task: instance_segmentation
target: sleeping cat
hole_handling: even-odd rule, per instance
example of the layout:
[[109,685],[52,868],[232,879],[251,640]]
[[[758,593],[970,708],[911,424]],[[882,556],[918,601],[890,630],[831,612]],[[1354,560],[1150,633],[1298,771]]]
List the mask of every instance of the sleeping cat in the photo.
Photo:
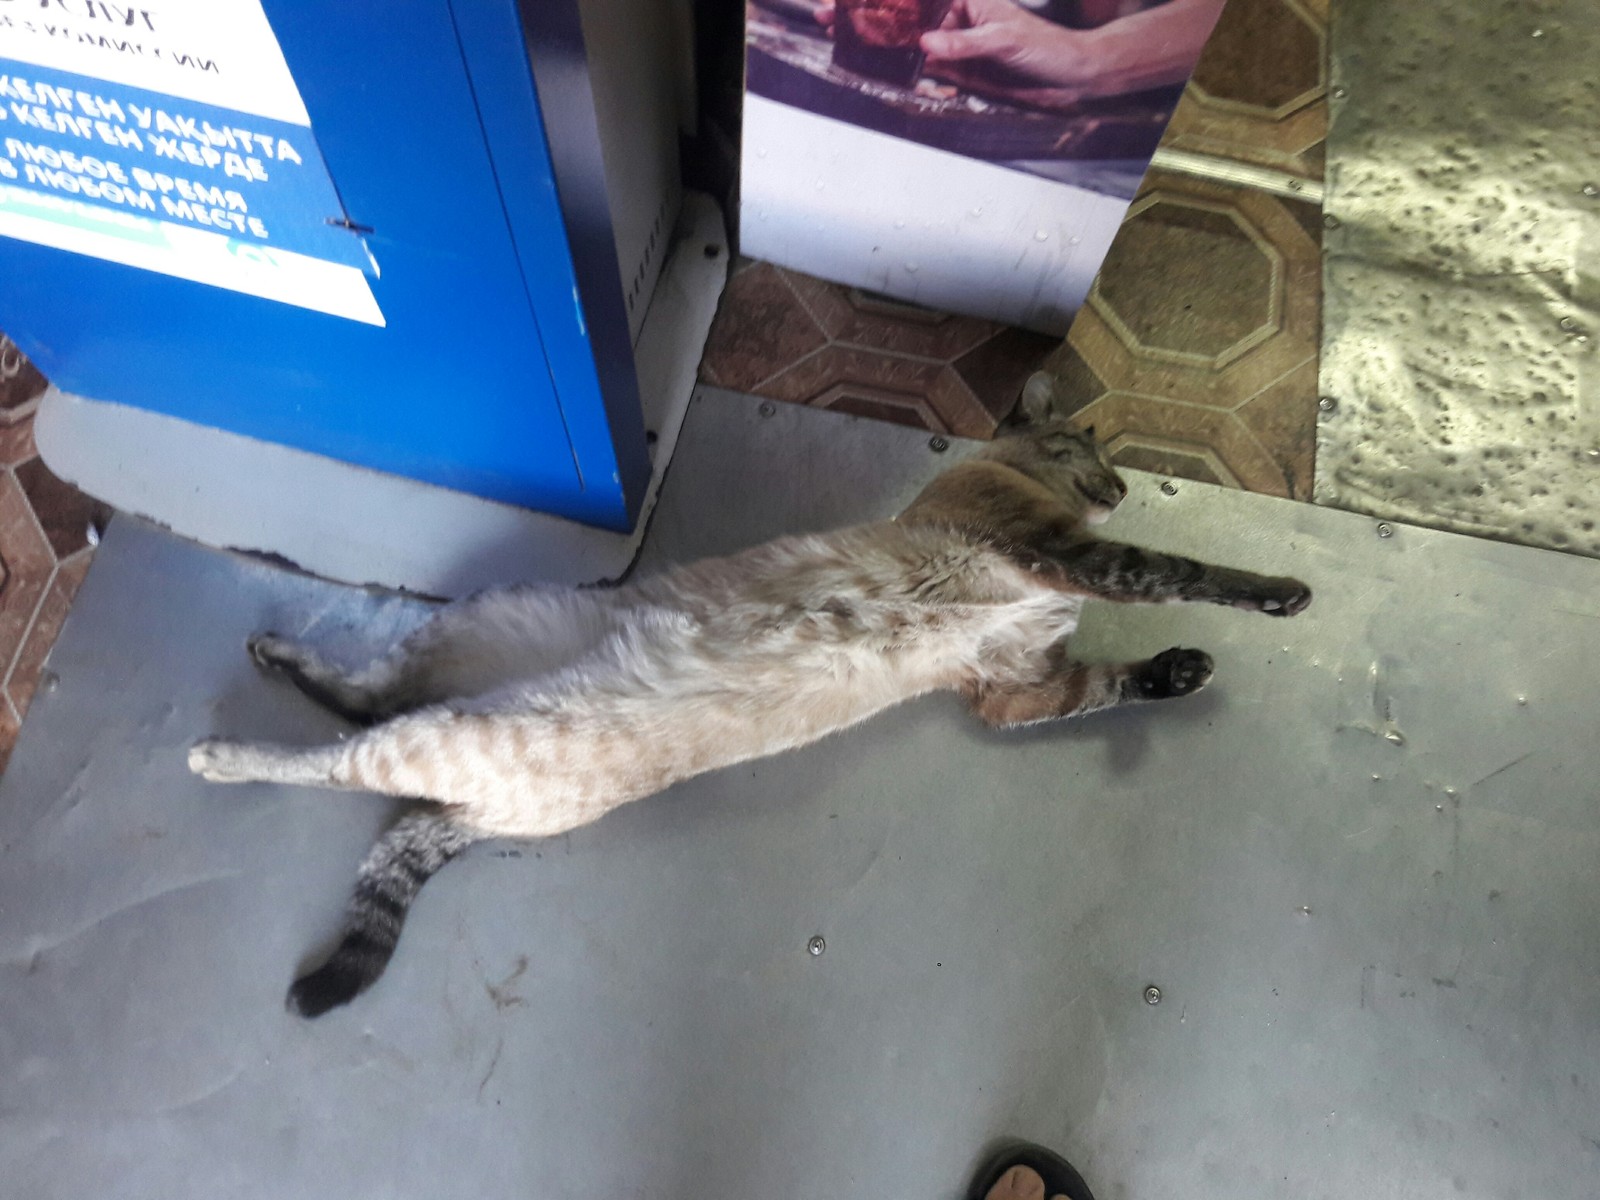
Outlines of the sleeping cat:
[[1024,388],[1015,425],[981,453],[939,475],[898,518],[820,535],[791,537],[607,591],[524,586],[493,589],[445,607],[385,656],[354,672],[332,666],[310,648],[267,633],[251,638],[249,651],[260,666],[283,673],[314,701],[370,729],[331,745],[306,749],[210,738],[189,751],[190,769],[218,782],[263,781],[374,792],[423,801],[380,839],[360,868],[341,941],[328,961],[293,984],[288,1003],[308,1018],[348,1001],[378,979],[393,953],[407,909],[426,879],[477,839],[548,837],[594,821],[612,809],[700,773],[807,744],[916,695],[958,689],[982,721],[1013,726],[1194,693],[1211,678],[1212,660],[1200,650],[1171,648],[1139,663],[1085,664],[1072,661],[1067,643],[1086,600],[1211,603],[1291,617],[1311,602],[1306,585],[1098,540],[1085,529],[1109,517],[1128,490],[1089,430],[1079,432],[1054,415],[1051,381],[1041,373]]

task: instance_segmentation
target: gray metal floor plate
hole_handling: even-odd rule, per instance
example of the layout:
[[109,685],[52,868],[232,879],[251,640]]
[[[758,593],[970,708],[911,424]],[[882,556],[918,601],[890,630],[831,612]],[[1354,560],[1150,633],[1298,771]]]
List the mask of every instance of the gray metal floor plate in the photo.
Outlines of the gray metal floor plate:
[[[949,697],[916,703],[810,749],[702,778],[549,844],[479,847],[428,886],[385,980],[351,1007],[312,1024],[286,1014],[282,994],[297,963],[334,930],[355,866],[390,807],[365,796],[205,785],[185,774],[182,748],[210,731],[312,740],[336,727],[286,688],[255,675],[241,645],[255,627],[314,628],[338,644],[380,639],[416,617],[415,604],[284,574],[120,519],[113,524],[49,667],[59,681],[36,699],[0,795],[0,1191],[29,1200],[460,1197],[956,1197],[985,1142],[1008,1132],[1048,1142],[1077,1161],[1102,1197],[1593,1197],[1600,1172],[1599,744],[1594,730],[1600,563],[1402,526],[1380,539],[1367,518],[1183,482],[1169,498],[1143,475],[1107,535],[1308,578],[1319,594],[1311,613],[1291,623],[1203,608],[1093,609],[1081,642],[1097,657],[1200,644],[1217,656],[1218,681],[1200,697],[1013,735],[984,731]],[[920,434],[802,409],[705,394],[693,405],[646,555],[685,558],[774,533],[884,512],[945,461]]]

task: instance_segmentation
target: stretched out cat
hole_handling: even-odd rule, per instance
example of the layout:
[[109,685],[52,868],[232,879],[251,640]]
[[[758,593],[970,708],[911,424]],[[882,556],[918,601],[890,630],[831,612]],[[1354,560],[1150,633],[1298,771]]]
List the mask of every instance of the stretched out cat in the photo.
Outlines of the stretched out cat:
[[1023,392],[1017,425],[974,458],[943,472],[897,518],[821,535],[791,537],[607,591],[524,586],[493,589],[445,607],[385,656],[355,672],[329,665],[313,650],[268,633],[250,639],[250,654],[329,709],[371,728],[336,744],[306,749],[215,739],[200,741],[188,753],[191,770],[218,782],[264,781],[374,792],[424,801],[381,838],[360,868],[341,941],[328,961],[293,984],[288,1002],[312,1017],[350,1000],[377,980],[392,955],[408,908],[426,879],[476,839],[548,837],[594,821],[610,810],[697,774],[812,742],[911,697],[941,689],[959,689],[982,720],[1006,727],[1194,693],[1210,679],[1213,662],[1200,650],[1173,648],[1132,664],[1073,662],[1067,646],[1085,600],[1212,603],[1288,617],[1305,609],[1312,596],[1306,585],[1098,540],[1085,529],[1109,516],[1128,490],[1091,434],[1053,416],[1050,380],[1039,374]]

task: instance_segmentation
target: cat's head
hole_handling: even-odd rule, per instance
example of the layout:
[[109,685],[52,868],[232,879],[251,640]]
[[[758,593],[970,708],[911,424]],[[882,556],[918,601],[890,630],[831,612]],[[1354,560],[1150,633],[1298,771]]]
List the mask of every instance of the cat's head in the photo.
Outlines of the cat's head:
[[1127,486],[1118,475],[1104,447],[1095,440],[1093,426],[1079,428],[1061,414],[1054,378],[1041,370],[1029,378],[1009,419],[983,456],[999,461],[1042,483],[1074,507],[1083,506],[1086,523],[1095,524],[1105,520],[1127,495]]

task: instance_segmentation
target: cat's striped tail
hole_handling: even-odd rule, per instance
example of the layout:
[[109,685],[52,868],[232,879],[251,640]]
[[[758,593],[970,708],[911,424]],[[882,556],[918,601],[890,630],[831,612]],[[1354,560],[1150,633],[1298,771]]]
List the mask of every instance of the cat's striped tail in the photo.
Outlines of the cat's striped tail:
[[409,908],[426,880],[478,838],[476,834],[436,809],[431,808],[405,815],[379,839],[361,865],[339,945],[321,966],[297,980],[289,990],[287,1001],[292,1010],[310,1019],[352,1000],[381,977],[394,952]]

